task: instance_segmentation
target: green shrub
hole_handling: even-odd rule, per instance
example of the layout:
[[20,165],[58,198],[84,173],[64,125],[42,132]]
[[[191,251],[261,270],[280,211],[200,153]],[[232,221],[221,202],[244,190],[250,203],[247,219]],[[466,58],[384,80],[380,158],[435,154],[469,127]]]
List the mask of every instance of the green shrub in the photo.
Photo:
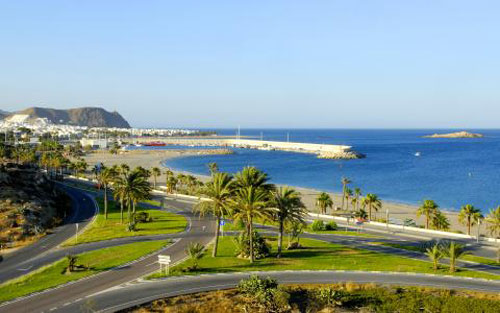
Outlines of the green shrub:
[[279,288],[276,280],[268,277],[263,279],[256,275],[252,275],[247,279],[241,280],[238,286],[239,291],[255,301],[256,306],[260,306],[267,312],[289,312],[290,308],[289,302],[290,296],[288,293]]
[[326,230],[326,226],[324,222],[320,220],[315,220],[311,225],[311,229],[314,231],[322,231]]
[[[265,257],[269,255],[271,250],[271,247],[266,241],[258,232],[254,230],[253,233],[253,250],[255,259],[260,259]],[[242,232],[238,237],[234,238],[236,244],[238,248],[237,251],[237,257],[248,258],[250,255],[250,241],[248,237],[246,232]]]
[[139,212],[134,215],[134,219],[136,223],[146,223],[152,221],[152,219],[151,218],[147,212]]
[[331,221],[325,225],[325,230],[330,231],[332,231],[337,230],[338,226],[336,222],[335,221]]

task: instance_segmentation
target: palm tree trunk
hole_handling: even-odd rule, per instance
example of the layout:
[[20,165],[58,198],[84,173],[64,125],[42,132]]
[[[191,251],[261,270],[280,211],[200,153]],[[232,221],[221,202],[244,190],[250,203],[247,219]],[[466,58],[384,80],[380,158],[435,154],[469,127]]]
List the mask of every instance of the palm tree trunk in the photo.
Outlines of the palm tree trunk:
[[131,202],[130,200],[126,201],[129,203],[127,203],[128,211],[128,220],[130,224],[131,221]]
[[220,226],[220,216],[217,216],[216,219],[216,223],[215,238],[215,242],[214,244],[212,256],[215,257],[217,256],[218,242],[219,238]]
[[426,214],[426,229],[430,228],[429,227],[429,216],[430,215]]
[[105,183],[104,188],[104,203],[105,219],[109,218],[108,217],[108,206],[107,191],[107,187]]
[[370,203],[369,208],[369,219],[371,222],[372,216],[372,208]]
[[282,249],[283,231],[283,222],[284,221],[280,220],[279,231],[278,243],[278,247],[277,258],[280,258]]
[[154,176],[154,189],[156,189],[156,187],[157,181],[156,176]]
[[345,185],[343,185],[342,196],[342,210],[344,210],[344,206],[345,194]]
[[253,263],[254,261],[253,241],[253,222],[252,217],[250,217],[249,222],[249,241],[250,247],[249,245],[250,253],[250,262]]
[[123,201],[121,198],[120,203],[120,210],[121,218],[121,222],[123,225],[124,213],[124,208]]
[[469,216],[467,226],[468,228],[467,233],[470,237],[471,229],[471,220]]

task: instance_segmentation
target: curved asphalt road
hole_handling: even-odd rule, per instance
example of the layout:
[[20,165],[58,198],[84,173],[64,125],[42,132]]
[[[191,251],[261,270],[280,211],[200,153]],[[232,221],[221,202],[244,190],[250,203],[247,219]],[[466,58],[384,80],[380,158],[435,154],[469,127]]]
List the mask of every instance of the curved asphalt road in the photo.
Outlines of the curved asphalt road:
[[30,245],[9,254],[5,255],[3,260],[0,264],[0,283],[8,279],[25,274],[33,269],[29,261],[42,255],[53,249],[69,238],[75,235],[76,225],[74,224],[79,223],[79,229],[82,230],[92,219],[97,212],[97,209],[92,198],[86,193],[80,190],[59,184],[59,188],[62,188],[72,198],[72,214],[66,220],[64,224],[54,229],[51,234],[47,235],[38,241]]
[[305,284],[318,283],[325,284],[341,282],[371,283],[400,285],[423,286],[451,289],[463,289],[490,292],[500,292],[500,281],[494,281],[419,274],[387,273],[351,271],[283,271],[281,272],[260,272],[225,274],[216,274],[193,276],[173,277],[162,280],[136,282],[113,288],[101,293],[76,301],[69,301],[66,305],[53,307],[54,312],[81,312],[89,310],[96,312],[113,312],[155,300],[160,298],[193,293],[233,288],[243,279],[252,274],[276,278],[281,284]]
[[[173,264],[185,258],[185,249],[190,242],[194,241],[206,245],[212,240],[214,231],[213,226],[213,220],[208,218],[201,219],[197,217],[192,217],[187,231],[191,236],[185,236],[174,243],[161,250],[126,265],[87,278],[36,294],[8,302],[0,306],[0,312],[47,312],[57,307],[62,307],[66,304],[83,299],[88,296],[136,279],[159,269],[157,262],[158,258],[158,254],[165,254],[170,255]],[[192,203],[188,203],[173,201],[167,201],[167,205],[175,206],[177,208],[186,211],[191,211],[192,207]]]

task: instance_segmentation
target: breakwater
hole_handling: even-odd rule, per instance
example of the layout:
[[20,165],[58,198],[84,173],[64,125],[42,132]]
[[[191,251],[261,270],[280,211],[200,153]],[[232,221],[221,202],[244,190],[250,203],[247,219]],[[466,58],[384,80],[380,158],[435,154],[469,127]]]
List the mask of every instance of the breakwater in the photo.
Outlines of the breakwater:
[[319,158],[330,159],[354,159],[364,157],[363,155],[353,151],[351,146],[328,144],[305,143],[293,142],[272,141],[243,139],[226,139],[212,138],[208,139],[190,138],[163,138],[160,141],[168,145],[197,146],[208,146],[229,147],[251,149],[265,150],[274,151],[272,150],[306,153],[316,154]]

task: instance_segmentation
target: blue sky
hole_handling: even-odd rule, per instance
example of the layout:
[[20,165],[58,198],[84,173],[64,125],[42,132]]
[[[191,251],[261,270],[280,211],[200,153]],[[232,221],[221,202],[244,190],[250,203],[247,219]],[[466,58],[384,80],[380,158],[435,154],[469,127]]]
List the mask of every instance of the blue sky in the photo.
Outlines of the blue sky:
[[81,106],[99,106],[122,113],[134,126],[241,127],[414,128],[478,128],[499,127],[500,101],[500,1],[395,1],[357,0],[209,1],[42,1],[0,1],[0,109],[12,111],[34,105],[61,108]]

